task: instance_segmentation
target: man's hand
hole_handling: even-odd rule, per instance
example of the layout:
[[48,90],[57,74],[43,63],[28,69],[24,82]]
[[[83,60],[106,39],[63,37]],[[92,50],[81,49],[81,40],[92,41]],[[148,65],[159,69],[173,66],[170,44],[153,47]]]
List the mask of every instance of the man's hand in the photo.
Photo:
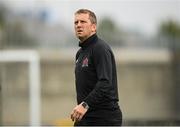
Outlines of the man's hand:
[[73,110],[71,113],[71,117],[72,121],[80,121],[84,115],[87,111],[89,109],[87,109],[82,106],[82,102],[81,104],[77,105]]

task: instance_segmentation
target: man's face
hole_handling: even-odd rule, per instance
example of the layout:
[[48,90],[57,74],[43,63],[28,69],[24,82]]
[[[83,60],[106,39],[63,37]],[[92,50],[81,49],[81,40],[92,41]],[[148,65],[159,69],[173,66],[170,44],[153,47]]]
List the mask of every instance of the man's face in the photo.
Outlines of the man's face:
[[85,40],[96,32],[96,25],[91,23],[90,19],[89,18],[89,14],[85,14],[83,13],[81,14],[75,14],[75,18],[74,25],[76,36],[82,41],[84,41]]

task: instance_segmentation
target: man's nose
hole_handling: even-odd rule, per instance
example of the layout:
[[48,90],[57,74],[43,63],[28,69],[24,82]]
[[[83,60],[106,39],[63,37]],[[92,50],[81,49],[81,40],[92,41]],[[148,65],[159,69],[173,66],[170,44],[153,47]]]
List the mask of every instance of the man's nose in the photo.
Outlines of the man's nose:
[[81,26],[81,22],[77,22],[77,27]]

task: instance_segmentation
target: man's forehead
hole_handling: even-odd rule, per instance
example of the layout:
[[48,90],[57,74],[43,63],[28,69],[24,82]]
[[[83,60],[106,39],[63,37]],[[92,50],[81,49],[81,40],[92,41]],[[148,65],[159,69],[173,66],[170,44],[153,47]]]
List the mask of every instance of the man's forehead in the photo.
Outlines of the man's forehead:
[[81,18],[85,17],[83,18],[89,18],[89,14],[87,13],[78,13],[80,14],[75,14],[75,18],[83,17]]

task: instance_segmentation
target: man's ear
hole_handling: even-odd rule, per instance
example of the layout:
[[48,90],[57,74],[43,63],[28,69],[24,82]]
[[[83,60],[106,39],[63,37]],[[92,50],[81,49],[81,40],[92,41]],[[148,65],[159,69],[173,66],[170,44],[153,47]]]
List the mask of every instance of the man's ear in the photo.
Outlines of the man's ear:
[[96,28],[97,28],[96,24],[92,24],[92,32],[96,32]]

